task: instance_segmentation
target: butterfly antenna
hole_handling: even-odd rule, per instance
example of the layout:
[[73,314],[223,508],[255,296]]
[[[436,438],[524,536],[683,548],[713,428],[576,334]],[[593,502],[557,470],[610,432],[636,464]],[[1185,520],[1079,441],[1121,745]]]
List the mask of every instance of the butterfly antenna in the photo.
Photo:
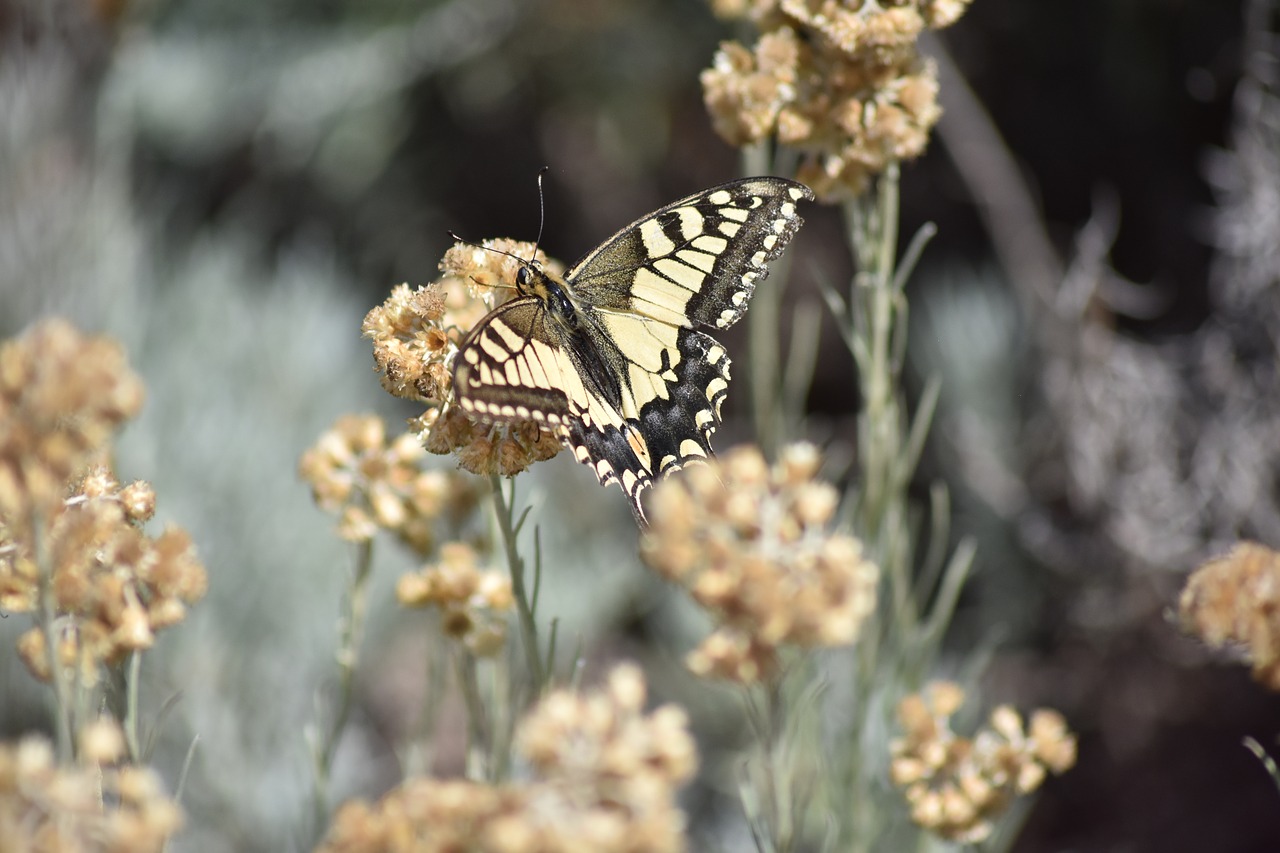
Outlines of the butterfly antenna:
[[537,178],[539,205],[539,227],[536,239],[534,245],[534,257],[539,247],[545,221],[545,209],[543,185],[543,177],[549,170],[549,166],[544,165],[539,171]]

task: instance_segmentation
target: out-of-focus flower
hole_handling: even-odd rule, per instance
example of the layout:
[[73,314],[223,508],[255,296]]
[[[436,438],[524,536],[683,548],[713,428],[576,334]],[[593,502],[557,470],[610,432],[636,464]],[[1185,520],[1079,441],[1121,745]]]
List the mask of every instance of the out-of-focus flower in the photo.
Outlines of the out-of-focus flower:
[[460,640],[477,655],[486,656],[497,654],[505,642],[508,615],[514,606],[510,577],[495,571],[482,571],[478,565],[478,556],[472,546],[459,542],[449,542],[441,547],[438,563],[426,566],[418,572],[404,575],[397,582],[396,595],[401,604],[408,607],[438,607],[441,613],[443,633],[447,636]]
[[394,395],[426,403],[431,407],[413,426],[427,450],[441,455],[456,454],[460,467],[473,473],[512,476],[538,461],[554,456],[564,447],[559,436],[534,421],[492,425],[473,421],[453,405],[452,362],[463,339],[490,310],[514,295],[519,258],[527,258],[558,275],[564,268],[527,242],[499,239],[486,241],[479,246],[459,242],[449,249],[440,263],[441,279],[413,292],[404,284],[396,288],[385,303],[368,312],[362,333],[373,341],[375,362],[384,388]]
[[752,144],[773,136],[804,155],[795,177],[813,188],[819,199],[836,200],[860,195],[870,177],[884,170],[890,163],[914,158],[924,152],[929,132],[940,116],[936,67],[917,52],[917,38],[925,28],[941,28],[956,21],[968,0],[946,0],[874,3],[863,0],[763,0],[732,2],[715,0],[714,7],[720,16],[749,16],[763,33],[752,50],[738,42],[723,42],[710,68],[701,74],[705,101],[717,132],[734,146]]
[[610,675],[605,689],[584,696],[564,691],[551,693],[519,724],[516,751],[528,760],[532,776],[528,781],[499,787],[470,782],[410,779],[375,804],[348,803],[339,810],[320,850],[329,853],[397,851],[503,853],[566,853],[588,850],[598,853],[677,853],[686,849],[683,815],[675,804],[675,791],[690,778],[696,767],[696,755],[683,711],[665,706],[645,715],[645,684],[638,668],[622,665]]
[[[157,537],[149,537],[141,527],[155,512],[155,490],[142,480],[122,487],[108,468],[94,462],[107,456],[113,431],[139,410],[144,390],[128,366],[118,345],[108,339],[85,336],[62,320],[52,320],[36,325],[19,338],[0,345],[0,609],[40,613],[41,577],[47,577],[54,624],[32,628],[18,639],[18,651],[35,676],[46,681],[51,677],[51,655],[64,667],[78,667],[86,684],[96,683],[99,666],[152,646],[155,631],[183,620],[187,607],[204,596],[208,580],[185,532],[172,526]],[[50,654],[45,628],[58,646]]]
[[1036,710],[1026,728],[1020,715],[1008,705],[995,708],[987,725],[972,738],[959,737],[950,727],[951,718],[964,702],[964,691],[952,682],[934,682],[922,693],[906,697],[898,706],[898,717],[905,734],[891,742],[891,780],[903,791],[915,823],[949,840],[975,844],[990,836],[994,820],[1004,813],[1015,798],[1038,789],[1048,772],[1060,775],[1075,764],[1077,743],[1060,714],[1051,710]]
[[39,851],[161,851],[169,837],[181,827],[183,816],[177,804],[165,794],[158,778],[150,769],[134,766],[113,766],[109,742],[123,741],[115,724],[91,724],[88,741],[104,748],[96,757],[87,754],[77,766],[57,766],[50,743],[34,736],[15,743],[0,743],[0,837],[4,850]]
[[53,513],[66,495],[68,484],[99,458],[116,428],[139,412],[143,398],[142,381],[129,369],[120,346],[106,337],[85,336],[64,320],[54,319],[35,324],[20,337],[0,343],[0,515],[15,538],[30,540],[32,513]]
[[392,533],[415,552],[425,557],[436,545],[436,523],[443,519],[457,525],[475,509],[481,496],[481,484],[463,474],[422,469],[421,464],[426,454],[416,435],[408,432],[388,441],[384,422],[376,415],[344,415],[303,454],[298,465],[302,478],[311,486],[315,500],[321,508],[339,514],[338,531],[342,538],[355,542],[369,541],[379,528]]
[[[139,506],[148,514],[155,503],[149,485],[139,482],[119,489],[102,470],[85,479],[90,494],[74,493],[49,519],[45,533],[55,617],[54,629],[58,659],[63,667],[79,666],[86,683],[95,683],[100,663],[114,663],[131,653],[151,647],[157,630],[171,626],[185,619],[187,607],[204,597],[208,579],[185,530],[170,526],[157,537],[147,536],[136,521]],[[27,613],[38,609],[39,571],[31,544],[5,540],[5,532],[0,527],[0,608]],[[51,676],[45,633],[35,626],[18,639],[20,655],[36,677],[47,681]]]
[[1180,598],[1180,616],[1184,630],[1194,634],[1215,649],[1231,645],[1239,647],[1251,663],[1254,679],[1273,690],[1280,690],[1280,554],[1260,544],[1244,541],[1224,557],[1205,563],[1190,576]]
[[689,665],[695,672],[750,683],[773,673],[778,646],[788,644],[803,647],[834,646],[855,642],[864,620],[874,611],[879,570],[863,556],[859,540],[827,529],[839,502],[836,488],[815,478],[821,460],[816,448],[806,443],[785,447],[778,463],[770,467],[756,447],[738,447],[705,465],[693,466],[668,478],[655,488],[649,511],[651,525],[641,544],[643,558],[665,577],[680,584],[721,622],[717,630],[690,656]]

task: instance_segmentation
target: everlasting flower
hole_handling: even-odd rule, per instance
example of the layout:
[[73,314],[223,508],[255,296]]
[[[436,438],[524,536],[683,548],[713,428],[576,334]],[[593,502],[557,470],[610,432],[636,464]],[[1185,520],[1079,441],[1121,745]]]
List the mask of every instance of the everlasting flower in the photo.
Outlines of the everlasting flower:
[[79,766],[57,766],[50,743],[34,736],[15,743],[0,743],[0,844],[5,850],[112,851],[159,851],[183,823],[180,807],[164,793],[158,778],[149,769],[133,766],[113,766],[109,747],[122,741],[117,726],[93,723],[87,741],[106,750],[92,760],[88,756]]
[[529,243],[500,239],[483,242],[482,247],[459,243],[448,250],[440,264],[443,278],[414,292],[406,285],[398,286],[384,304],[370,311],[364,321],[363,334],[373,340],[375,363],[381,375],[383,387],[394,395],[427,403],[431,408],[414,423],[424,447],[436,454],[455,454],[462,469],[484,475],[496,473],[511,476],[544,459],[551,458],[563,448],[560,437],[535,422],[492,424],[475,423],[453,405],[451,365],[462,340],[488,312],[514,294],[519,258],[529,259],[558,274],[563,268]]
[[884,170],[889,163],[914,158],[924,152],[929,132],[940,116],[936,67],[918,54],[916,41],[923,29],[947,27],[960,16],[968,0],[944,0],[878,3],[855,0],[756,0],[750,3],[716,1],[717,14],[749,16],[763,32],[753,50],[737,42],[723,42],[711,68],[702,73],[705,101],[716,130],[731,144],[741,146],[773,137],[803,154],[796,178],[812,187],[819,198],[838,200],[860,194],[871,176]]
[[[96,683],[99,666],[153,645],[155,632],[184,619],[186,607],[203,597],[208,581],[185,532],[172,527],[153,539],[141,527],[155,512],[155,493],[149,484],[139,481],[122,487],[107,467],[93,463],[107,455],[114,430],[139,410],[144,390],[116,344],[105,338],[86,337],[62,320],[39,323],[18,339],[0,344],[0,609],[19,612],[38,612],[42,574],[48,577],[53,616],[54,657],[65,667],[78,667],[86,684]],[[36,626],[18,638],[19,653],[36,677],[48,680],[52,675],[45,631]]]
[[1273,690],[1280,690],[1280,554],[1260,544],[1247,542],[1237,545],[1227,556],[1205,563],[1191,575],[1181,595],[1180,614],[1184,630],[1196,635],[1215,649],[1231,645],[1241,648],[1251,663],[1254,679]]
[[528,760],[532,778],[525,782],[498,787],[463,781],[408,780],[375,804],[349,803],[339,810],[320,851],[331,853],[398,851],[500,853],[678,853],[685,850],[684,817],[675,804],[675,791],[692,776],[697,761],[684,713],[669,706],[644,714],[645,688],[639,669],[624,665],[613,671],[604,690],[583,696],[565,691],[551,692],[518,726],[516,752]]
[[827,529],[839,502],[835,487],[814,478],[821,458],[813,445],[797,444],[785,448],[778,463],[770,468],[756,448],[739,447],[705,465],[688,468],[657,485],[650,506],[651,528],[642,541],[642,556],[655,570],[686,588],[697,602],[718,616],[720,627],[689,658],[693,671],[748,683],[772,673],[777,647],[786,643],[803,647],[834,646],[852,643],[875,606],[879,570],[862,556],[859,540]]
[[115,429],[138,413],[143,400],[143,384],[129,368],[119,345],[105,337],[87,337],[61,319],[39,322],[16,339],[0,343],[0,514],[13,536],[24,541],[31,539],[30,514],[54,512],[65,496],[68,482],[80,475],[101,455]]
[[[58,659],[64,667],[79,666],[87,683],[95,682],[99,663],[112,663],[153,644],[155,631],[174,625],[185,617],[187,607],[202,598],[207,588],[206,571],[195,556],[188,533],[172,526],[153,539],[140,528],[139,521],[154,509],[154,496],[148,484],[139,482],[120,488],[103,468],[85,478],[78,490],[49,517],[44,534],[52,581]],[[0,526],[0,607],[22,613],[36,610],[40,576],[30,542],[5,541],[6,533]],[[19,638],[18,650],[31,671],[42,680],[50,679],[49,658],[44,632],[34,627]]]
[[424,470],[420,465],[426,454],[416,436],[408,432],[388,442],[384,422],[375,415],[347,415],[340,418],[299,460],[300,475],[310,484],[317,504],[323,509],[339,513],[338,535],[356,543],[370,540],[379,528],[392,533],[418,554],[428,555],[436,544],[436,523],[443,518],[457,525],[478,505],[480,484],[459,473]]
[[506,637],[506,617],[514,606],[510,578],[497,572],[479,570],[476,551],[465,543],[451,542],[441,546],[439,562],[425,567],[419,572],[402,576],[397,584],[396,593],[399,602],[408,607],[436,606],[441,611],[444,635],[461,640],[477,655],[492,655],[501,649]]
[[1016,797],[1035,791],[1049,772],[1061,774],[1076,763],[1076,742],[1059,713],[1049,710],[1036,710],[1026,730],[1019,714],[1009,706],[999,706],[991,714],[988,726],[970,739],[953,733],[949,721],[964,701],[964,691],[951,682],[933,682],[924,693],[907,696],[898,706],[898,717],[905,734],[891,742],[891,779],[902,791],[916,823],[946,839],[974,844],[990,836],[994,820],[1002,814]]

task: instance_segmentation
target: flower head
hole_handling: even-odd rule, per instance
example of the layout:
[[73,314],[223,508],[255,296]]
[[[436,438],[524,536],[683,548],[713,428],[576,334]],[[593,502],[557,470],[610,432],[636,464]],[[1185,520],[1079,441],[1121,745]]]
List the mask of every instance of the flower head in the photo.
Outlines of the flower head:
[[795,444],[784,449],[777,464],[770,467],[756,447],[738,447],[705,465],[693,466],[656,486],[650,507],[651,527],[642,541],[642,556],[658,572],[686,588],[696,601],[717,616],[720,626],[688,661],[695,672],[751,683],[772,672],[777,648],[784,644],[806,647],[845,645],[855,640],[866,617],[874,610],[879,569],[863,557],[859,540],[827,529],[839,502],[836,488],[815,478],[821,457],[811,444]]
[[505,641],[507,623],[506,618],[513,608],[514,602],[510,579],[499,572],[480,570],[475,549],[465,543],[451,542],[441,546],[439,562],[425,566],[420,571],[402,576],[397,583],[396,594],[401,604],[408,607],[436,607],[441,611],[444,635],[463,641],[476,654],[481,656],[497,654]]
[[416,435],[408,432],[388,441],[384,422],[376,415],[344,415],[303,454],[298,465],[302,477],[311,486],[315,500],[322,509],[339,513],[338,532],[342,538],[355,542],[369,541],[379,528],[392,533],[418,554],[427,555],[436,546],[436,524],[443,520],[458,526],[479,503],[481,485],[467,475],[423,469],[425,451]]
[[934,682],[922,693],[906,697],[898,706],[898,716],[905,735],[892,741],[891,779],[902,791],[916,823],[949,840],[975,844],[990,836],[994,820],[1007,809],[1013,800],[1038,788],[1048,772],[1061,774],[1076,763],[1076,741],[1058,712],[1038,709],[1025,729],[1021,716],[1008,705],[994,709],[987,726],[971,738],[960,737],[950,729],[950,719],[964,702],[964,691],[952,682]]
[[[139,482],[120,488],[103,468],[86,478],[74,493],[49,516],[45,534],[55,615],[54,635],[58,643],[57,656],[63,667],[79,666],[87,683],[95,682],[99,664],[116,662],[130,653],[151,647],[156,631],[183,621],[188,606],[203,598],[207,588],[207,577],[185,530],[171,526],[153,538],[141,529],[139,511],[149,516],[155,501],[148,484]],[[21,612],[32,612],[37,606],[39,574],[31,541],[12,540],[0,525],[0,607]],[[32,672],[43,681],[51,677],[45,634],[37,627],[19,637],[18,650]]]
[[414,420],[414,430],[430,453],[455,454],[462,469],[478,474],[514,475],[537,461],[556,455],[562,448],[561,438],[535,421],[495,424],[473,421],[453,404],[452,362],[465,336],[489,311],[516,293],[515,278],[523,257],[558,274],[563,268],[530,244],[499,238],[477,246],[460,242],[448,250],[440,263],[441,279],[414,292],[405,284],[396,288],[385,303],[368,312],[362,332],[373,341],[375,362],[384,388],[394,395],[429,404],[428,412]]
[[813,188],[819,199],[836,200],[860,194],[870,177],[884,170],[890,163],[918,157],[925,149],[928,133],[940,116],[936,67],[918,54],[917,38],[924,29],[947,26],[959,17],[968,0],[943,0],[873,3],[860,0],[746,0],[736,3],[716,2],[717,12],[750,16],[763,33],[753,49],[736,42],[725,42],[702,77],[705,102],[717,132],[734,146],[757,142],[771,136],[801,152],[802,160],[795,177]]
[[1257,543],[1245,542],[1238,545],[1226,556],[1206,563],[1196,570],[1188,580],[1180,599],[1180,615],[1184,629],[1216,648],[1233,645],[1242,649],[1252,665],[1254,679],[1274,690],[1280,690],[1280,554]]
[[114,724],[101,722],[90,725],[82,734],[82,762],[74,766],[57,766],[50,743],[32,736],[15,743],[0,743],[0,827],[4,828],[5,849],[30,850],[161,851],[169,837],[181,827],[183,817],[179,806],[165,794],[158,778],[148,768],[126,765],[114,766],[123,740]]
[[20,337],[0,344],[0,516],[16,536],[29,538],[31,512],[53,512],[66,495],[67,485],[99,458],[116,428],[139,412],[143,398],[142,381],[129,369],[120,346],[106,337],[85,336],[64,320],[52,319],[33,326]]
[[684,817],[675,802],[676,790],[692,776],[697,760],[684,713],[671,706],[644,713],[645,681],[637,668],[625,665],[613,670],[604,689],[583,695],[567,691],[551,692],[520,722],[515,750],[529,762],[529,780],[496,787],[472,782],[411,779],[374,804],[348,803],[338,813],[320,850],[329,853],[397,851],[410,847],[428,853],[466,850],[487,853],[569,853],[585,849],[601,853],[678,853],[685,850]]

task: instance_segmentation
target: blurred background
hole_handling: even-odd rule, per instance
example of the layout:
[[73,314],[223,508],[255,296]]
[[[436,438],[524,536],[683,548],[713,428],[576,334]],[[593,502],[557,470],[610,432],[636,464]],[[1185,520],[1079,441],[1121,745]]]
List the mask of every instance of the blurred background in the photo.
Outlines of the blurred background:
[[[143,663],[147,708],[167,706],[154,761],[172,784],[194,734],[201,740],[184,799],[190,826],[173,850],[281,850],[307,846],[310,767],[300,732],[332,685],[336,617],[352,558],[295,474],[298,455],[341,413],[374,410],[395,423],[416,413],[379,389],[359,321],[396,284],[432,281],[450,229],[470,238],[534,239],[539,227],[537,171],[546,173],[544,249],[569,262],[639,214],[740,173],[738,154],[713,134],[697,79],[730,29],[696,0],[0,0],[0,333],[7,337],[50,312],[120,339],[149,389],[146,409],[120,440],[118,474],[155,483],[161,518],[191,529],[210,574],[210,595]],[[1244,537],[1280,546],[1280,388],[1275,347],[1280,326],[1280,85],[1277,4],[1228,0],[1085,0],[1061,4],[976,0],[966,16],[926,47],[941,63],[945,116],[927,156],[903,168],[903,244],[926,221],[939,226],[912,280],[912,377],[942,376],[944,395],[920,485],[940,478],[953,490],[956,534],[978,537],[979,560],[950,641],[957,659],[993,637],[999,644],[982,684],[986,701],[1058,707],[1081,735],[1079,767],[1047,784],[1014,850],[1280,850],[1280,793],[1240,740],[1247,735],[1276,750],[1280,701],[1179,635],[1168,614],[1186,571]],[[675,672],[690,629],[635,557],[635,530],[619,492],[597,493],[590,473],[562,456],[519,481],[541,530],[548,571],[542,612],[600,656],[633,656]],[[355,724],[340,753],[335,795],[377,796],[400,777],[389,743],[423,699],[427,632],[391,605],[390,586],[409,558],[381,548]],[[818,303],[816,282],[845,282],[852,271],[837,210],[808,208],[785,304]],[[806,429],[835,452],[851,446],[858,398],[847,356],[827,328]],[[0,656],[0,730],[6,736],[47,725],[44,696],[11,654]],[[720,447],[746,437],[745,357],[738,359]],[[704,839],[715,838],[733,803],[708,796],[689,804]],[[654,678],[657,695],[683,700],[678,674]],[[26,626],[22,618],[0,622],[5,645]],[[706,756],[729,735],[701,731]],[[732,329],[728,351],[741,353],[746,335]]]

